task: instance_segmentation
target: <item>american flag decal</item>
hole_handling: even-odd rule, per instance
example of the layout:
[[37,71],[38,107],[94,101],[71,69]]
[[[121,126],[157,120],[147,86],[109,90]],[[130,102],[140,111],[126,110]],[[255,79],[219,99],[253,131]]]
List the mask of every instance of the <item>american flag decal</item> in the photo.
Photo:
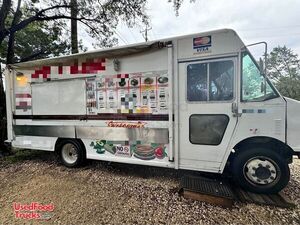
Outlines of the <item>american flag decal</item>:
[[199,37],[193,38],[193,48],[195,49],[203,47],[210,47],[211,45],[211,36],[202,36],[204,37]]

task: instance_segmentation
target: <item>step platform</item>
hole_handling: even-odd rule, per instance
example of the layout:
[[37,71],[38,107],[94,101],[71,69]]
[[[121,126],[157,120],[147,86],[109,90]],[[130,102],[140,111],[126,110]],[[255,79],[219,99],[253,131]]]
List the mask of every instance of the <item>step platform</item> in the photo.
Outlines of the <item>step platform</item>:
[[214,179],[200,176],[185,176],[181,178],[179,193],[184,197],[190,199],[206,202],[214,205],[223,206],[221,207],[231,208],[235,202],[252,203],[262,205],[267,205],[285,208],[294,208],[295,204],[290,201],[283,193],[273,194],[260,194],[252,193],[231,185],[228,181],[218,179]]

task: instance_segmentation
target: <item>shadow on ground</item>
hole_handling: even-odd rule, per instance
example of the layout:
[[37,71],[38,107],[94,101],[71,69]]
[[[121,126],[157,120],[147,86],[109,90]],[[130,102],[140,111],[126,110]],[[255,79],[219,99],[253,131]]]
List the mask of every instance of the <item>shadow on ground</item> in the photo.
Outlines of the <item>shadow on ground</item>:
[[[126,175],[144,178],[166,177],[172,179],[179,179],[185,175],[198,176],[202,176],[214,179],[227,179],[227,177],[224,177],[219,174],[205,173],[196,171],[182,170],[177,170],[170,168],[164,168],[148,166],[120,163],[111,162],[94,160],[86,160],[86,163],[82,167],[78,168],[65,168],[66,170],[73,171],[83,170],[90,169],[94,170],[101,169],[99,170],[110,172],[121,175]],[[22,149],[20,150],[13,150],[11,155],[0,158],[0,167],[4,167],[12,164],[28,162],[43,162],[58,167],[64,167],[61,163],[59,157],[56,153],[52,152],[43,151],[35,150]]]

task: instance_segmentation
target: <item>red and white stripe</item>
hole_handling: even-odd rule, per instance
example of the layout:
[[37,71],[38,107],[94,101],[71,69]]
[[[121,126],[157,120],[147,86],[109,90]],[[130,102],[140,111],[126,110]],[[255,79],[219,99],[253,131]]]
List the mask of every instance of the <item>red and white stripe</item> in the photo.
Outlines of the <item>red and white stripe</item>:
[[32,74],[31,75],[31,80],[34,81],[46,81],[51,79],[52,78],[59,78],[65,76],[80,74],[98,74],[104,71],[105,71],[105,59],[99,58],[101,59],[94,59],[85,61],[87,62],[82,62],[79,66],[77,62],[72,65],[64,66],[61,65],[57,66],[43,66],[42,68],[36,69],[34,73]]
[[31,110],[31,94],[27,93],[16,93],[15,96],[15,101],[16,109],[21,109],[25,111],[29,110],[30,108]]

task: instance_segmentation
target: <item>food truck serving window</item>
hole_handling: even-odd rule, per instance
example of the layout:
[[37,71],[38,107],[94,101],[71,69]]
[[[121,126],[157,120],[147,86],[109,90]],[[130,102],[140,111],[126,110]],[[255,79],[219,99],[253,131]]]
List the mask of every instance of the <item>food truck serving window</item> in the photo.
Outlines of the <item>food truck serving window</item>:
[[85,79],[74,79],[71,80],[47,82],[32,84],[32,96],[33,100],[32,103],[32,107],[33,115],[82,115],[86,114],[86,102]]
[[262,75],[261,74],[259,69],[257,65],[247,51],[243,53],[242,64],[242,101],[266,101],[266,100],[275,98],[279,96],[274,88],[273,88],[268,79],[266,81],[266,87],[264,87],[265,82],[264,81],[264,76]]
[[233,99],[234,81],[234,64],[232,60],[224,60],[222,61],[218,61],[202,63],[193,63],[187,65],[187,101],[228,101]]

